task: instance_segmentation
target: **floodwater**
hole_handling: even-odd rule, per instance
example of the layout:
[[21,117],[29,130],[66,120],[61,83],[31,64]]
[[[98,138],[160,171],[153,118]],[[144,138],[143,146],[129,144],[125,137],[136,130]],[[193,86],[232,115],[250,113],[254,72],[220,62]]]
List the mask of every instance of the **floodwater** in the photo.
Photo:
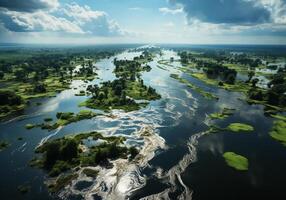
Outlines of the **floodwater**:
[[[202,82],[180,72],[180,63],[176,61],[162,68],[158,61],[163,59],[168,61],[171,57],[178,58],[175,52],[168,50],[163,50],[163,56],[158,56],[148,64],[152,67],[152,71],[143,73],[142,77],[145,84],[153,87],[161,94],[162,98],[152,102],[146,107],[138,111],[127,113],[114,109],[112,118],[101,116],[68,125],[63,128],[53,131],[42,130],[38,128],[26,130],[25,125],[29,123],[41,123],[45,117],[55,118],[57,112],[77,112],[82,109],[76,106],[88,97],[74,96],[81,90],[85,89],[89,83],[81,81],[73,81],[70,89],[59,93],[56,97],[33,100],[23,116],[0,124],[0,140],[8,141],[11,145],[0,153],[0,161],[1,165],[0,174],[1,179],[0,184],[1,200],[20,199],[38,199],[45,200],[58,199],[58,196],[50,196],[44,183],[47,177],[45,172],[39,169],[30,167],[28,163],[34,156],[34,150],[41,142],[71,134],[96,130],[106,135],[124,135],[127,139],[126,144],[141,147],[146,158],[137,163],[128,163],[119,160],[114,166],[120,166],[124,169],[114,180],[114,170],[120,171],[120,168],[114,168],[101,172],[96,180],[87,180],[83,178],[74,183],[72,187],[59,195],[64,199],[101,199],[100,195],[103,199],[192,199],[198,200],[207,199],[241,199],[276,198],[285,199],[286,195],[284,191],[286,183],[286,147],[269,137],[269,131],[274,120],[264,115],[263,105],[250,105],[239,99],[243,96],[239,93],[227,91],[206,85]],[[224,107],[236,109],[233,115],[226,119],[215,121],[217,125],[224,127],[233,122],[247,123],[254,127],[256,131],[249,133],[237,133],[225,132],[206,135],[205,132],[208,128],[207,114],[220,111]],[[121,59],[131,59],[139,53],[127,51],[108,59],[104,59],[95,64],[98,69],[99,79],[95,79],[93,83],[116,79],[112,72],[114,67],[112,62],[114,58]],[[244,156],[249,159],[249,170],[245,172],[237,171],[227,166],[222,156],[225,151],[233,151]],[[212,93],[218,96],[220,100],[209,100],[174,79],[170,78],[170,73],[179,73],[182,77]],[[24,184],[30,185],[31,189],[29,193],[22,195],[17,191],[17,187]],[[154,133],[151,139],[139,137],[140,131],[146,128]],[[105,188],[99,187],[99,183],[104,183]],[[36,102],[42,102],[40,106],[36,106]],[[17,140],[21,136],[24,140]]]

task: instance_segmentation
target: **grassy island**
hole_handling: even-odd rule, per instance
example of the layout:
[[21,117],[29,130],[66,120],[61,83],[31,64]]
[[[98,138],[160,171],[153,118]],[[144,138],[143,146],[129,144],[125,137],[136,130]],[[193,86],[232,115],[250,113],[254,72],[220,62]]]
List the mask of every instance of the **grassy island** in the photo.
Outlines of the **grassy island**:
[[224,158],[227,164],[228,165],[233,168],[237,170],[244,171],[248,170],[248,159],[245,157],[237,154],[233,152],[225,152],[223,155]]
[[58,112],[56,116],[57,117],[57,121],[55,123],[51,123],[52,121],[52,119],[45,119],[43,123],[39,124],[26,124],[26,129],[31,129],[36,127],[40,127],[43,129],[53,130],[59,128],[57,127],[63,126],[83,120],[88,119],[90,119],[100,114],[95,113],[90,110],[82,110],[78,112],[80,113],[75,114],[72,112]]
[[254,131],[254,129],[251,125],[240,123],[232,123],[228,125],[226,129],[227,130],[234,132],[247,132]]
[[274,121],[274,123],[271,131],[270,132],[270,136],[274,139],[280,142],[286,146],[286,121],[285,116],[275,116],[281,120],[278,120]]
[[217,99],[219,98],[215,95],[209,92],[207,92],[201,88],[197,86],[182,78],[180,78],[178,74],[171,74],[170,77],[175,79],[184,84],[193,90],[197,92],[206,98],[211,99]]
[[221,112],[215,113],[210,114],[209,117],[212,119],[224,119],[232,115],[234,110],[236,109],[224,108],[223,109]]
[[[138,151],[135,147],[128,148],[123,145],[125,138],[112,136],[110,137],[105,137],[96,132],[91,132],[87,133],[83,133],[75,135],[71,135],[61,138],[49,141],[36,149],[36,153],[40,153],[42,155],[36,158],[31,161],[31,166],[35,166],[46,170],[51,177],[57,177],[55,182],[49,185],[50,192],[56,192],[63,188],[70,181],[77,177],[76,168],[80,166],[84,167],[88,166],[105,165],[109,162],[110,159],[125,158],[133,159],[137,155]],[[97,171],[85,170],[85,174],[89,176],[96,176]]]

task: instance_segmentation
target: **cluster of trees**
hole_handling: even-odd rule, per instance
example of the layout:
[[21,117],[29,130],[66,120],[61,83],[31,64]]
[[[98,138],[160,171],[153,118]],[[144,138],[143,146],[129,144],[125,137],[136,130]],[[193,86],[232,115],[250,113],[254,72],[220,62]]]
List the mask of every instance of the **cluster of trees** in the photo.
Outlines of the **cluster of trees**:
[[114,72],[118,78],[119,77],[120,77],[124,79],[128,79],[131,81],[141,80],[140,79],[142,70],[143,71],[147,71],[148,73],[151,69],[152,68],[148,65],[143,65],[134,58],[135,59],[131,61],[129,60],[119,60],[115,59],[114,62],[115,68]]
[[40,161],[40,166],[38,163],[38,166],[49,171],[49,176],[57,176],[61,174],[61,173],[79,165],[88,166],[94,166],[108,162],[108,159],[115,159],[121,157],[126,157],[130,154],[130,159],[132,159],[138,154],[138,150],[135,147],[129,148],[119,145],[120,141],[119,137],[110,137],[105,140],[109,141],[97,146],[90,147],[88,153],[82,151],[79,147],[80,144],[82,144],[83,140],[91,137],[96,140],[96,139],[100,138],[104,139],[103,135],[91,133],[89,134],[82,134],[78,135],[73,138],[62,138],[50,141],[46,143],[40,147],[36,150],[37,153],[41,153],[44,155]]
[[277,73],[278,74],[273,75],[273,76],[272,80],[268,83],[268,90],[265,92],[258,88],[252,88],[248,93],[249,98],[254,100],[265,101],[270,104],[285,107],[286,105],[286,67],[284,68],[280,68]]
[[89,85],[86,90],[92,94],[92,98],[95,104],[98,104],[102,106],[114,106],[127,105],[136,104],[134,100],[130,98],[127,98],[126,90],[127,84],[125,79],[121,78],[115,80],[111,82],[112,81],[103,82],[101,87],[95,84],[96,85]]
[[206,74],[208,78],[215,79],[219,78],[220,79],[226,83],[229,84],[234,84],[236,79],[237,73],[237,71],[233,69],[229,69],[229,68],[224,66],[220,64],[208,62],[203,62],[201,66],[204,68],[205,69],[203,69]]
[[4,106],[7,105],[9,106],[20,105],[24,102],[22,98],[18,95],[17,96],[14,92],[6,90],[0,90],[0,106]]
[[262,64],[261,58],[260,60],[259,58],[253,59],[246,56],[248,55],[242,54],[241,55],[237,55],[232,57],[229,61],[231,63],[236,64],[240,64],[245,66],[249,66],[251,68],[255,68]]
[[[141,93],[142,90],[149,95],[157,96],[156,90],[151,87],[147,87],[144,83],[143,79],[141,77],[141,71],[151,71],[151,66],[141,64],[137,58],[132,59],[134,60],[120,60],[114,59],[114,63],[115,67],[114,72],[118,78],[112,81],[103,82],[100,87],[97,85],[90,85],[87,87],[87,91],[92,94],[92,100],[94,105],[100,106],[113,106],[134,105],[138,104],[131,98],[133,93]],[[144,59],[150,56],[147,52],[146,54],[141,55],[140,59]],[[135,91],[130,91],[131,90],[137,90]]]

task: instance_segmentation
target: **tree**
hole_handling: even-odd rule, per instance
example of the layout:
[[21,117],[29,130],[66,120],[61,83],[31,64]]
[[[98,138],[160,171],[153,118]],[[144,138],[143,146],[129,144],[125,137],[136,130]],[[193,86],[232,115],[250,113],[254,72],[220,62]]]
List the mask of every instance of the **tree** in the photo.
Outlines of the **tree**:
[[256,84],[260,81],[258,80],[260,79],[256,78],[252,80],[252,87],[256,87]]
[[89,92],[92,94],[93,98],[97,98],[99,92],[99,88],[98,85],[94,84],[96,85],[91,86],[93,85],[88,85],[87,90]]
[[248,72],[248,78],[249,78],[247,82],[250,82],[253,77],[255,74],[256,73],[252,70]]
[[235,80],[236,78],[234,74],[230,74],[225,81],[227,84],[234,84],[235,82]]
[[27,71],[25,71],[25,70],[21,68],[16,70],[15,71],[14,73],[16,80],[22,81],[26,80],[26,79],[28,75]]
[[33,92],[38,93],[45,93],[46,92],[46,88],[45,84],[41,83],[36,83],[38,84],[35,84],[33,91]]
[[14,93],[14,92],[7,90],[0,90],[0,105],[19,105],[23,103],[23,99],[19,96]]
[[105,96],[104,92],[100,91],[102,92],[99,92],[97,99],[98,99],[101,103],[102,101],[105,97]]
[[122,90],[122,86],[118,84],[118,85],[115,86],[115,92],[114,90],[115,95],[120,96],[121,96]]
[[0,71],[0,79],[3,79],[4,77],[4,72],[2,71]]
[[75,140],[71,139],[69,139],[65,141],[61,148],[60,155],[62,160],[69,161],[73,160],[72,159],[77,157],[78,155],[78,150],[77,146],[78,146]]
[[46,147],[45,145],[46,154],[45,155],[44,166],[47,168],[49,168],[53,166],[58,159],[60,154],[60,146],[59,142],[50,142],[52,143],[48,143]]

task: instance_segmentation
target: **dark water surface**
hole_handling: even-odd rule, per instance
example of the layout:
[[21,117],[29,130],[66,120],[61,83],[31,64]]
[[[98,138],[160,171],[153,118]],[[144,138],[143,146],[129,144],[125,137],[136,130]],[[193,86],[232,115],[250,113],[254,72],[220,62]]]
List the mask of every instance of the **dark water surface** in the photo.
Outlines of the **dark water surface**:
[[[196,134],[207,130],[206,119],[207,114],[220,111],[223,107],[236,108],[234,115],[224,120],[215,122],[218,126],[224,127],[233,122],[247,123],[254,127],[256,131],[249,133],[238,133],[224,132],[198,137],[195,144],[196,150],[191,152],[196,159],[190,163],[178,174],[184,184],[180,183],[179,178],[175,180],[176,186],[173,191],[169,193],[170,199],[176,199],[184,189],[184,185],[192,191],[194,200],[211,199],[255,199],[267,197],[273,199],[286,199],[286,194],[284,190],[286,183],[286,148],[270,137],[268,133],[272,126],[272,119],[264,115],[263,106],[257,105],[249,105],[238,98],[243,96],[238,93],[223,90],[209,86],[187,75],[181,75],[191,82],[219,96],[219,100],[209,100],[175,80],[169,77],[170,73],[179,73],[179,63],[174,63],[174,67],[168,67],[168,71],[158,68],[157,60],[166,59],[177,56],[171,51],[164,51],[163,57],[158,57],[150,63],[152,71],[148,73],[144,73],[142,77],[145,83],[155,88],[162,95],[162,99],[154,102],[142,109],[131,114],[136,120],[129,120],[128,115],[117,120],[108,121],[101,118],[96,118],[71,124],[57,131],[49,131],[38,128],[30,130],[25,130],[25,125],[29,123],[41,123],[46,116],[55,118],[56,112],[77,112],[82,109],[76,106],[86,98],[73,95],[87,86],[81,81],[74,81],[72,88],[78,87],[78,90],[71,89],[58,94],[57,97],[35,100],[25,113],[27,116],[0,124],[0,140],[8,141],[11,145],[5,150],[0,153],[0,175],[1,179],[0,186],[1,200],[20,199],[40,199],[45,200],[57,198],[49,196],[44,183],[47,174],[41,170],[30,167],[28,163],[34,156],[34,150],[44,137],[57,138],[67,134],[97,130],[109,135],[125,135],[131,137],[133,132],[140,128],[140,123],[149,123],[156,127],[168,147],[166,150],[160,150],[150,162],[150,167],[143,169],[142,173],[148,178],[145,186],[132,194],[131,199],[138,199],[161,192],[170,187],[170,183],[156,175],[158,171],[167,172],[179,163],[186,154],[190,154],[188,147],[191,138]],[[227,166],[222,156],[225,151],[232,151],[245,156],[249,159],[249,170],[245,172],[237,171]],[[103,60],[98,63],[100,80],[95,80],[96,83],[114,79],[112,58]],[[17,191],[17,187],[24,184],[31,185],[31,191],[23,195]],[[122,58],[127,57],[131,58],[138,54],[126,52],[115,57]],[[77,183],[78,188],[82,189],[92,186],[87,182]],[[129,143],[140,145],[140,141],[131,138]],[[41,106],[35,106],[35,102],[42,102]],[[22,141],[16,139],[23,136]]]

